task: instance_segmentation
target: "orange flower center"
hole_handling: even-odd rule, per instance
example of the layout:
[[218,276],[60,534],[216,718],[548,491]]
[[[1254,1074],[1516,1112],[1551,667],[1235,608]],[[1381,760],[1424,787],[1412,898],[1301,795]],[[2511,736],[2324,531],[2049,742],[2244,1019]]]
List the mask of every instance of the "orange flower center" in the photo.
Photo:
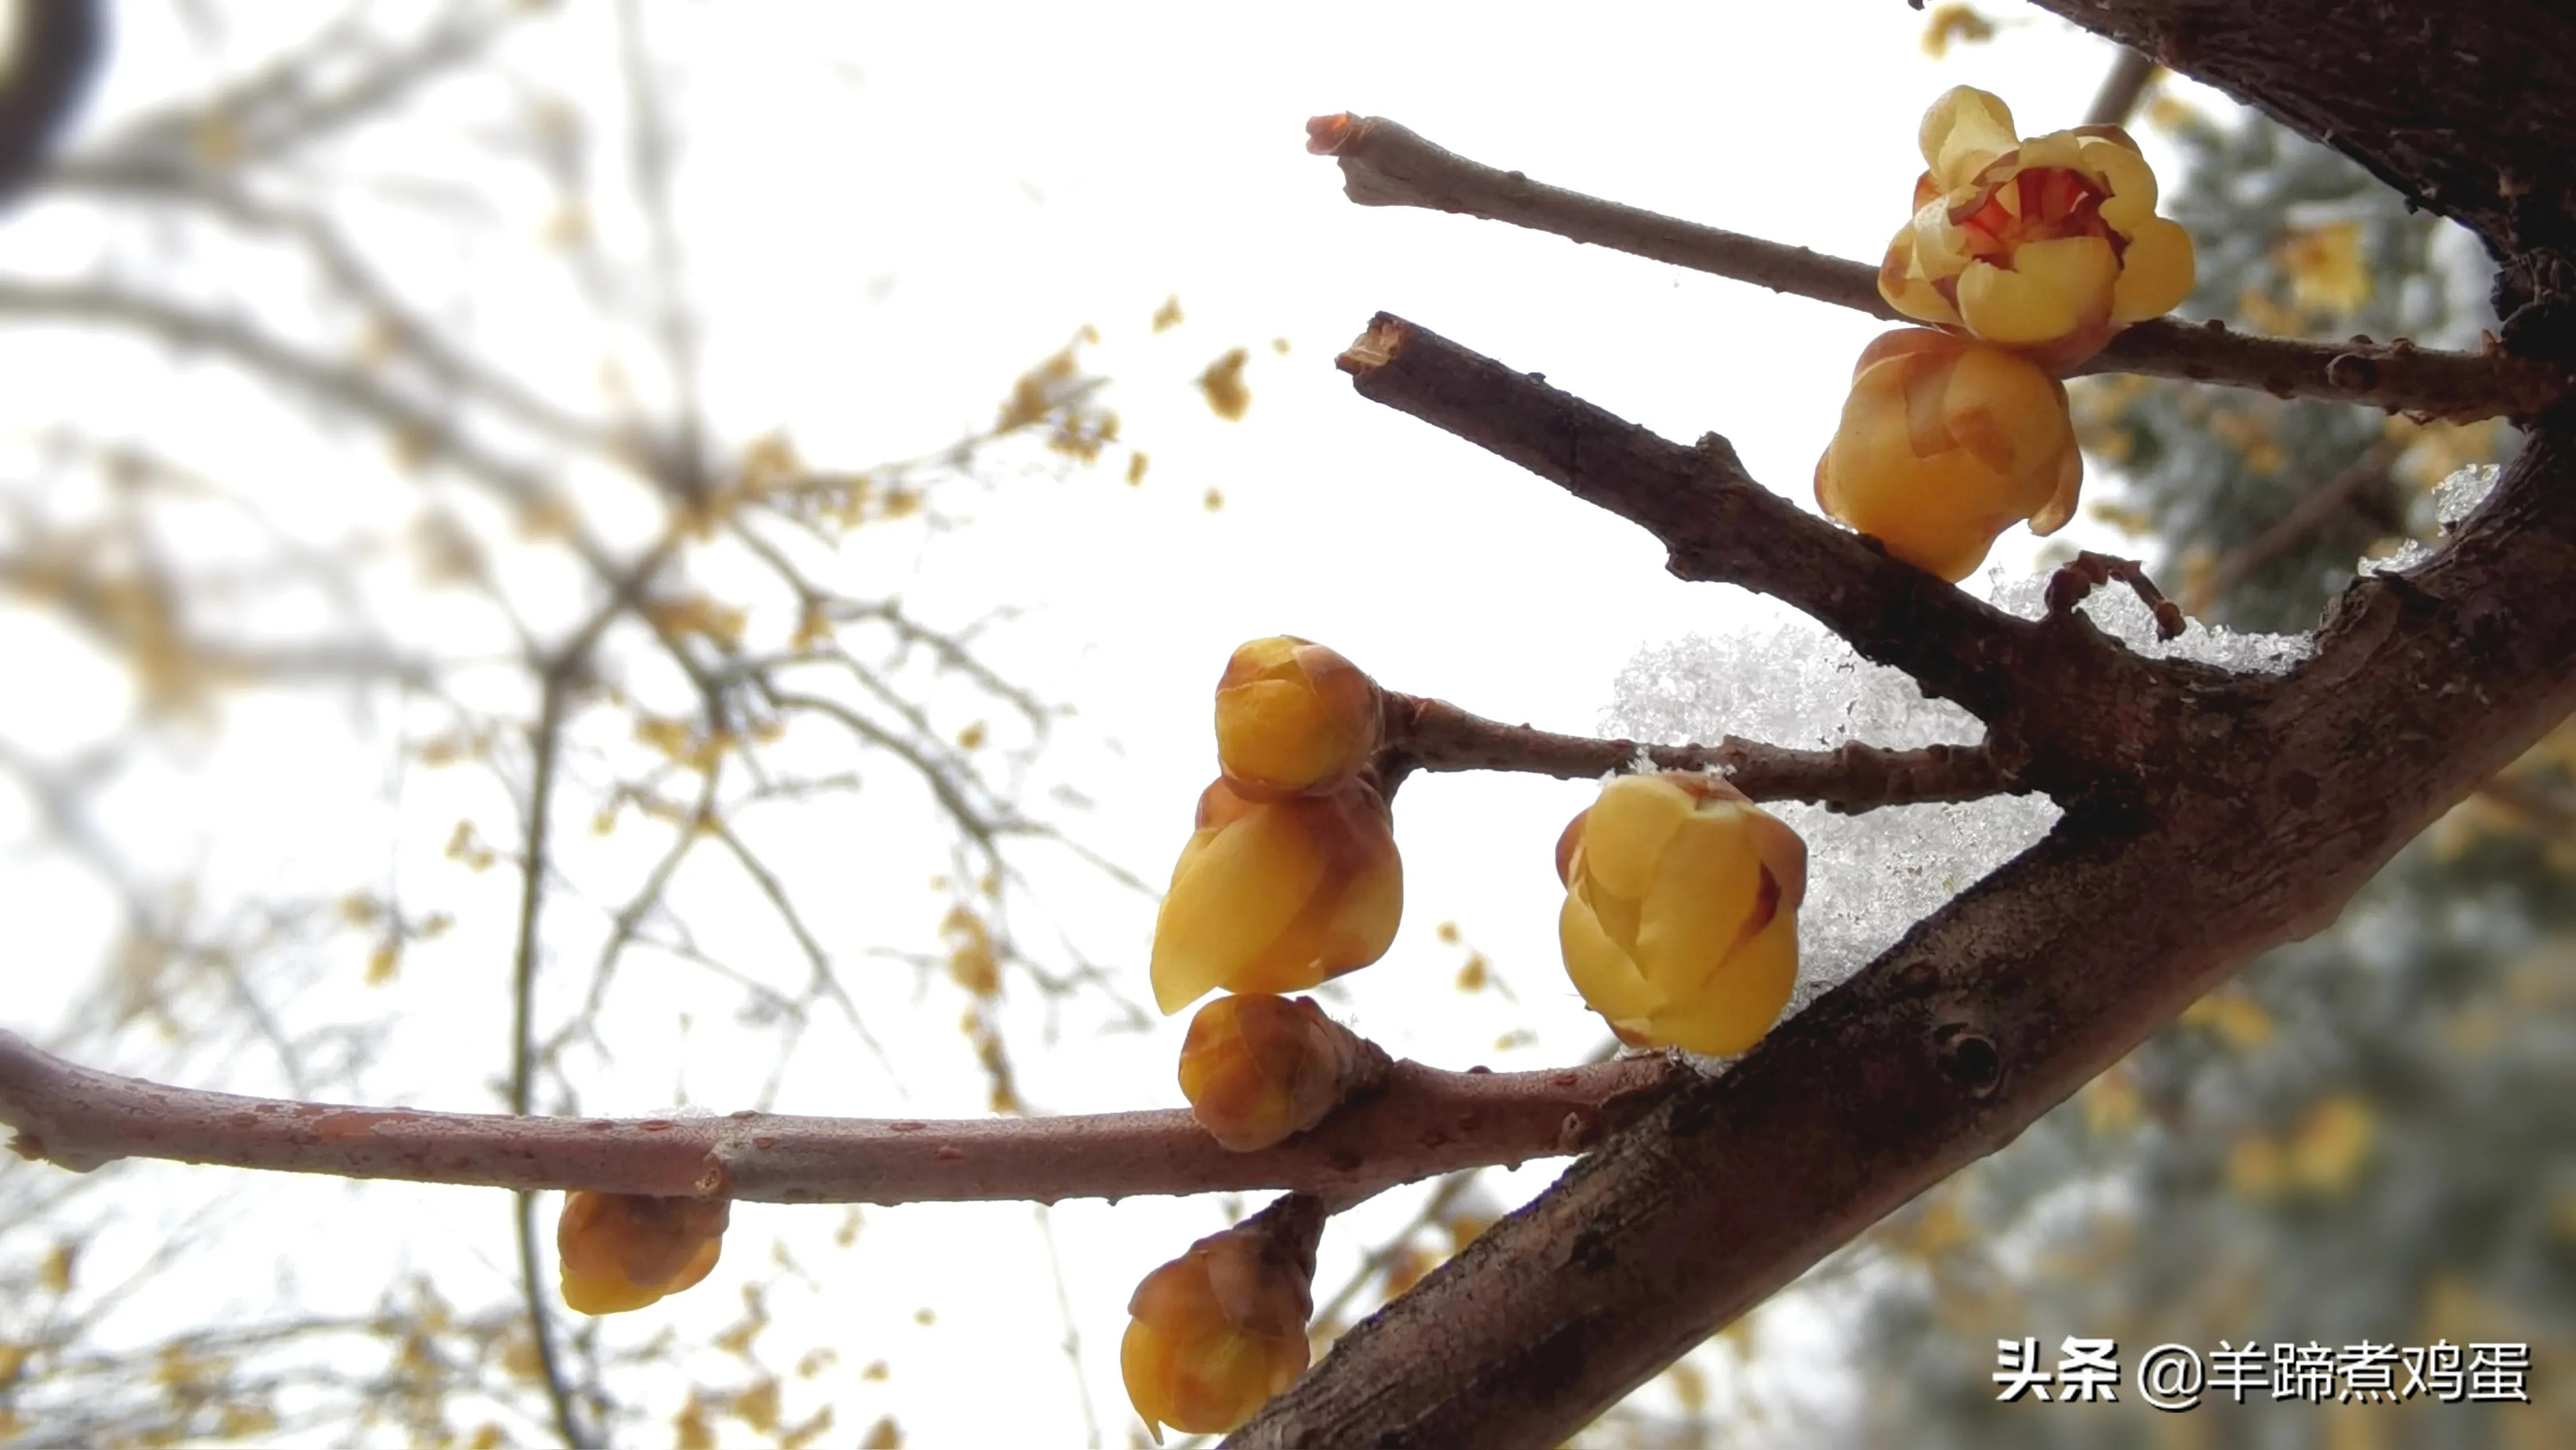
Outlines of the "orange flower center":
[[2117,256],[2125,242],[2098,214],[2107,193],[2080,173],[2068,168],[2044,167],[2024,170],[1995,187],[1980,204],[1963,217],[1952,218],[1964,231],[1968,255],[2011,270],[2014,253],[2022,243],[2090,236],[2104,238]]

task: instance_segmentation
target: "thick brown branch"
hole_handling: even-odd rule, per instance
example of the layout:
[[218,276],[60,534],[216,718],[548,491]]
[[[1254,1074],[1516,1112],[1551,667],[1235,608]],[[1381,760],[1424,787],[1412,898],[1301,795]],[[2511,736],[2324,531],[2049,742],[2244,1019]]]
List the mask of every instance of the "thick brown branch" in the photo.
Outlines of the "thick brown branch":
[[1583,1152],[1639,1116],[1694,1073],[1663,1058],[1630,1058],[1569,1069],[1523,1073],[1451,1072],[1398,1061],[1382,1091],[1276,1148],[1241,1154],[1222,1149],[1183,1109],[1069,1117],[914,1121],[820,1118],[757,1113],[637,1120],[543,1118],[353,1107],[253,1098],[155,1084],[69,1064],[0,1031],[0,1119],[18,1131],[12,1145],[20,1154],[84,1172],[122,1157],[517,1189],[574,1189],[662,1196],[717,1194],[749,1201],[884,1203],[1167,1195],[1274,1188],[1303,1190],[1337,1198],[1470,1167]]
[[1378,769],[1392,784],[1411,770],[1448,771],[1479,770],[1519,771],[1572,779],[1590,778],[1630,767],[1642,753],[1661,769],[1718,770],[1755,801],[1797,800],[1816,803],[1850,815],[1890,805],[1964,801],[2023,790],[1982,746],[1941,744],[1893,751],[1854,741],[1829,750],[1796,750],[1728,736],[1714,744],[1656,745],[1553,733],[1484,719],[1443,701],[1391,692],[1386,695],[1386,753]]
[[[1502,221],[1851,308],[1891,321],[1905,321],[1878,293],[1875,267],[1802,248],[1708,227],[1537,182],[1457,156],[1391,120],[1342,114],[1309,121],[1309,149],[1339,160],[1350,199],[1366,205],[1409,205]],[[2077,373],[2132,372],[2255,388],[2280,396],[2327,399],[2458,420],[2501,415],[2525,418],[2576,392],[2576,377],[2565,367],[2528,358],[2419,349],[2406,342],[2330,344],[2236,333],[2217,323],[2194,324],[2164,317],[2128,328]]]

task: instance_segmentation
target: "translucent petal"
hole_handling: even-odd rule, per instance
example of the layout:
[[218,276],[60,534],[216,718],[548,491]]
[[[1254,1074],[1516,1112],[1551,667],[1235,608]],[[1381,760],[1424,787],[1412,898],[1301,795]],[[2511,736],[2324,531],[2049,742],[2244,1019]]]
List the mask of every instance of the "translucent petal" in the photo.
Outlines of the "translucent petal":
[[1980,261],[1970,264],[1958,283],[1958,305],[1964,324],[1980,338],[2007,345],[2046,343],[2075,331],[2081,322],[2075,303],[2050,283]]
[[1323,880],[1325,869],[1321,854],[1294,812],[1278,807],[1261,808],[1220,829],[1203,843],[1193,840],[1187,871],[1177,874],[1158,914],[1150,970],[1159,1006],[1168,1014],[1231,980],[1237,972],[1260,957],[1302,911]]
[[2153,171],[2133,147],[2122,146],[2105,139],[2087,138],[2082,145],[2080,167],[2100,180],[2110,192],[2098,209],[2103,219],[2124,235],[2132,235],[2153,216],[2159,188]]
[[1630,775],[1611,780],[1591,809],[1583,843],[1590,880],[1613,895],[1633,899],[1642,898],[1654,878],[1656,862],[1669,838],[1693,812],[1695,802],[1686,792],[1657,775]]
[[2078,318],[2089,321],[2106,317],[2111,310],[2113,291],[2121,266],[2108,240],[2094,235],[2024,242],[2014,252],[2013,267],[2024,276],[2050,286],[2069,300]]
[[1705,976],[1742,934],[1757,899],[1761,868],[1742,807],[1721,803],[1698,812],[1677,831],[1663,852],[1654,886],[1642,902],[1635,960],[1646,979],[1670,998]]
[[1652,1019],[1652,1030],[1658,1039],[1694,1052],[1728,1056],[1748,1050],[1776,1023],[1795,983],[1797,959],[1794,913],[1782,912],[1730,954],[1717,972],[1688,997],[1676,1000]]
[[1560,912],[1560,946],[1569,977],[1590,1008],[1611,1020],[1648,1017],[1663,1002],[1664,996],[1647,982],[1632,959],[1605,935],[1589,903],[1579,890],[1569,892]]
[[2172,220],[2150,219],[2132,234],[2122,260],[2122,270],[2113,295],[2112,316],[2120,322],[2133,322],[2167,313],[2189,296],[2195,281],[2194,251],[2189,234]]
[[1926,112],[1920,125],[1918,139],[1928,167],[1945,190],[1957,186],[2016,144],[2012,113],[2000,98],[1972,87],[1959,86],[1941,95]]

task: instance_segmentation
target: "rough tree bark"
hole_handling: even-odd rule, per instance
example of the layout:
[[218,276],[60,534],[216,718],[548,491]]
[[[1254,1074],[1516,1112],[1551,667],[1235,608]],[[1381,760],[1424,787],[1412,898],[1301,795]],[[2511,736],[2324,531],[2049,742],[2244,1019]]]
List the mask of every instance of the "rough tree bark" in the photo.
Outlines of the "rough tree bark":
[[[2045,784],[2069,809],[2052,835],[1920,924],[1868,969],[1776,1032],[1727,1075],[1689,1086],[1367,1323],[1229,1444],[1550,1445],[1915,1193],[2000,1146],[2261,949],[2318,930],[2400,845],[2576,706],[2576,405],[2560,403],[2529,422],[2529,443],[2490,499],[2427,564],[2358,580],[2327,613],[2313,657],[2287,677],[2229,678],[2128,657],[2072,617],[2035,624],[2013,672],[2022,694],[1970,704],[2000,734],[2027,724],[2033,701],[2091,697],[2099,716],[2129,724],[2033,747],[2056,758]],[[2473,227],[2498,256],[2507,348],[2530,357],[2574,357],[2568,244],[2576,235],[2576,23],[2532,3],[2227,4],[2212,0],[2043,0],[2051,8],[2244,98],[2360,160],[2393,186]],[[1811,519],[1752,518],[1729,450],[1679,448],[1422,331],[1382,318],[1343,360],[1362,394],[1417,414],[1655,530],[1684,577],[1715,577],[1782,594],[1891,664],[1908,645],[1873,639],[1759,563],[1825,548]],[[1894,623],[1917,655],[1940,651],[1920,614]],[[2088,770],[2129,773],[2135,791],[2084,790]]]

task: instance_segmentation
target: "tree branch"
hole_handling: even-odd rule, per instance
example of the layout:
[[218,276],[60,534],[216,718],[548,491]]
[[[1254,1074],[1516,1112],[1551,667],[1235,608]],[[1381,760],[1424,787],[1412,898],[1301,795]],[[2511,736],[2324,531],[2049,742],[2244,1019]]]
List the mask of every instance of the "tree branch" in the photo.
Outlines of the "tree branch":
[[82,1172],[123,1157],[529,1190],[563,1189],[665,1196],[720,1195],[746,1201],[880,1203],[1169,1195],[1279,1188],[1340,1197],[1467,1168],[1582,1152],[1641,1115],[1696,1072],[1664,1057],[1625,1058],[1577,1068],[1521,1073],[1451,1072],[1398,1061],[1384,1089],[1277,1147],[1247,1154],[1226,1151],[1183,1109],[1069,1117],[910,1121],[823,1118],[757,1113],[638,1120],[570,1119],[365,1108],[253,1098],[155,1084],[70,1064],[0,1031],[0,1120],[16,1129],[15,1151]]
[[1894,751],[1854,741],[1829,750],[1795,750],[1729,736],[1715,744],[1647,745],[1636,741],[1566,735],[1488,720],[1436,699],[1388,692],[1385,698],[1386,735],[1378,770],[1389,791],[1414,769],[1442,772],[1474,770],[1522,771],[1569,779],[1589,779],[1630,767],[1642,754],[1662,769],[1719,771],[1755,801],[1797,800],[1818,803],[1838,813],[1854,814],[1890,805],[1964,801],[2023,790],[1983,746],[1946,744]]
[[[1547,185],[1452,154],[1394,121],[1343,113],[1309,121],[1309,149],[1340,161],[1348,197],[1361,204],[1414,206],[1501,221],[1851,308],[1893,322],[1908,322],[1880,297],[1873,266],[1690,222]],[[2129,327],[2076,373],[2131,372],[2256,388],[2280,396],[2340,401],[2463,421],[2498,415],[2529,418],[2576,391],[2576,375],[2564,366],[2531,358],[2420,349],[2407,342],[2326,344],[2237,333],[2216,322],[2194,324],[2167,317]]]
[[1778,597],[1821,621],[1867,658],[1907,672],[1926,694],[1954,701],[1989,725],[1989,748],[2012,780],[2067,802],[2098,789],[2126,790],[2171,757],[2173,718],[2150,707],[2187,678],[2202,688],[2224,689],[2230,677],[2209,667],[2139,658],[2073,615],[2035,621],[2014,618],[1883,552],[1876,544],[1806,513],[1750,480],[1727,442],[1713,433],[1687,449],[1402,319],[1382,314],[1338,361],[1363,396],[1412,414],[1555,482],[1580,498],[1647,528],[1668,548],[1667,569],[1682,579],[1727,582]]

